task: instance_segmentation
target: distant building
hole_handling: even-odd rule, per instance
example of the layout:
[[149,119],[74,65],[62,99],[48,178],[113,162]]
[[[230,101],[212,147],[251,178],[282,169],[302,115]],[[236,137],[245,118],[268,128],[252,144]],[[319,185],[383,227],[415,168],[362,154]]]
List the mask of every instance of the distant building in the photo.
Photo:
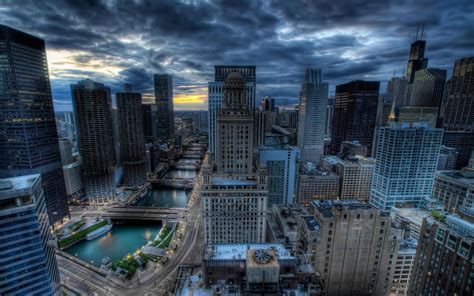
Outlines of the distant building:
[[311,162],[318,164],[324,154],[324,147],[326,128],[326,117],[328,101],[328,83],[322,81],[322,74],[321,69],[313,68],[309,68],[305,70],[305,78],[301,88],[300,97],[300,101],[298,117],[298,133],[297,140],[301,155],[300,154],[301,163]]
[[1,54],[0,63],[1,72],[0,107],[0,178],[6,178],[41,173],[49,219],[51,224],[61,221],[69,214],[64,182],[52,96],[44,40],[0,24],[0,50]]
[[383,211],[387,211],[398,203],[419,203],[431,195],[438,159],[439,152],[443,135],[443,130],[429,127],[425,124],[417,124],[411,125],[404,123],[391,123],[388,127],[380,127],[376,155],[376,163],[372,183],[370,203]]
[[174,116],[173,93],[173,85],[172,76],[165,74],[155,74],[154,77],[155,104],[157,105],[158,118],[157,123],[157,134],[158,140],[162,142],[162,143],[170,141],[174,144],[175,138]]
[[440,149],[440,154],[439,154],[437,170],[454,170],[456,169],[456,165],[458,154],[457,150],[453,148],[447,147],[443,144]]
[[455,215],[438,215],[424,218],[413,268],[408,295],[428,295],[436,293],[440,295],[473,295],[474,289],[474,267],[473,263],[474,249],[474,225],[472,216],[462,217]]
[[340,178],[340,187],[338,197],[341,199],[356,199],[360,201],[368,201],[370,197],[371,191],[372,179],[375,166],[375,159],[357,156],[357,157],[350,156],[345,159],[342,159],[336,156],[328,156],[323,159],[322,166],[336,173]]
[[444,88],[446,81],[446,70],[435,68],[429,68],[425,69],[422,69],[415,72],[410,101],[410,107],[428,107],[435,108],[439,111],[443,98]]
[[338,154],[342,141],[350,141],[357,140],[363,145],[368,146],[368,153],[370,154],[372,150],[372,146],[373,136],[376,125],[377,108],[379,92],[379,86],[380,82],[376,81],[367,81],[358,80],[336,86],[336,98],[333,117],[331,136],[331,144],[330,149],[332,154]]
[[217,122],[217,116],[224,101],[224,82],[229,74],[232,72],[237,72],[245,79],[245,95],[246,105],[253,111],[255,107],[256,89],[256,66],[234,66],[230,65],[226,66],[220,65],[215,65],[214,82],[209,82],[208,87],[209,130],[209,151],[215,153],[216,149],[217,133],[216,134]]
[[410,49],[407,67],[407,82],[408,80],[407,93],[406,98],[407,102],[410,102],[413,85],[415,79],[415,75],[417,71],[427,68],[428,64],[428,59],[424,57],[426,44],[426,40],[420,40],[424,37],[422,36],[419,40],[417,35],[417,40],[412,43]]
[[453,73],[446,91],[441,114],[443,121],[442,126],[445,132],[443,140],[443,144],[449,147],[456,149],[459,153],[456,165],[456,169],[460,169],[468,164],[469,158],[474,147],[474,68],[474,56],[457,60],[454,65]]
[[339,195],[339,189],[340,177],[332,172],[315,167],[310,162],[302,168],[297,178],[297,202],[304,205],[309,204],[312,200],[319,199],[338,199]]
[[144,132],[145,142],[148,143],[157,143],[158,139],[158,109],[157,104],[148,104],[143,103],[142,106],[142,111]]
[[352,141],[343,141],[341,144],[341,149],[340,149],[342,157],[344,158],[350,155],[353,156],[360,156],[364,157],[367,156],[367,146],[363,145],[359,142],[359,141],[356,140]]
[[82,166],[80,162],[73,162],[75,163],[68,164],[64,166],[63,167],[63,171],[65,180],[66,190],[68,197],[70,197],[76,194],[84,189],[83,178],[82,173]]
[[301,218],[299,226],[298,241],[297,252],[306,254],[320,275],[321,279],[325,286],[328,295],[388,295],[393,279],[395,260],[399,248],[400,232],[392,227],[390,216],[367,204],[352,200],[338,201],[331,201],[312,201],[309,208],[314,217],[306,216]]
[[2,252],[0,274],[2,281],[0,288],[0,295],[62,295],[60,278],[55,256],[54,243],[49,230],[50,225],[47,216],[45,197],[39,174],[0,179],[0,237],[0,248]]
[[114,166],[115,162],[115,154],[111,102],[110,89],[102,84],[87,79],[71,85],[71,90],[74,110],[76,117],[79,142],[79,147],[81,156],[86,197],[92,202],[103,203],[110,201],[114,199],[115,193]]
[[439,108],[435,107],[401,107],[399,110],[398,122],[411,123],[418,123],[420,122],[428,124],[428,126],[432,127],[436,127],[437,123]]
[[298,126],[298,111],[294,109],[284,109],[279,112],[277,122],[278,125],[285,128],[297,128]]
[[255,111],[255,126],[253,134],[254,134],[254,146],[260,148],[265,145],[265,137],[266,133],[272,133],[272,126],[277,123],[277,113],[273,111],[264,111],[257,109]]
[[60,138],[59,140],[58,138],[60,152],[62,164],[65,165],[69,164],[74,162],[74,159],[72,151],[72,143],[66,138]]
[[325,134],[326,141],[327,140],[329,140],[331,136],[332,122],[333,115],[335,102],[335,97],[333,96],[328,96],[328,102],[326,112]]
[[135,187],[143,185],[147,182],[145,160],[145,144],[142,108],[142,98],[140,93],[133,93],[130,85],[126,85],[124,92],[116,93],[116,97],[119,116],[119,128],[121,141],[121,156],[124,176],[123,181],[124,186],[129,187]]

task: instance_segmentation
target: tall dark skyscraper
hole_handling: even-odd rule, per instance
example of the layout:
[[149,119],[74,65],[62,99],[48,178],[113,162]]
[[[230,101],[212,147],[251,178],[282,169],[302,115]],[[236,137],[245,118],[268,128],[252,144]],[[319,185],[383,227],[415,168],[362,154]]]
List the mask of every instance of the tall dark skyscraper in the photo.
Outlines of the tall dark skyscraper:
[[357,80],[348,83],[336,86],[336,98],[333,116],[331,138],[331,144],[330,149],[331,153],[338,153],[342,142],[358,140],[363,145],[368,146],[368,154],[370,155],[372,147],[372,143],[374,131],[376,124],[376,117],[380,82],[376,81],[367,81]]
[[138,93],[133,93],[130,86],[126,84],[124,92],[118,93],[116,95],[119,119],[119,128],[121,143],[121,153],[124,176],[124,185],[128,187],[133,187],[143,185],[146,181],[145,152],[145,146],[142,109],[142,96]]
[[474,148],[474,56],[457,60],[454,65],[453,75],[448,84],[443,101],[442,112],[443,121],[442,126],[445,131],[443,142],[447,147],[455,148],[459,153],[456,165],[457,169],[467,166],[471,152]]
[[440,108],[443,97],[445,82],[446,84],[446,70],[435,68],[426,68],[428,69],[423,69],[416,72],[414,80],[412,87],[412,92],[410,102],[410,107],[433,107]]
[[424,57],[426,42],[425,40],[419,40],[419,39],[411,44],[408,61],[407,68],[407,74],[408,86],[406,96],[406,102],[410,102],[412,90],[413,83],[415,79],[415,73],[420,70],[427,68],[428,64],[428,59]]
[[154,77],[155,99],[158,109],[158,128],[157,132],[159,141],[164,142],[171,141],[173,144],[175,141],[174,115],[173,96],[173,84],[171,76],[166,74],[161,75],[155,74]]
[[74,85],[71,85],[71,90],[76,121],[80,154],[82,158],[83,173],[86,196],[90,201],[98,203],[104,203],[113,199],[115,192],[114,167],[115,156],[112,120],[111,99],[110,88],[106,87],[102,84],[89,80],[83,80]]
[[51,224],[58,222],[69,214],[57,134],[44,40],[0,24],[0,151],[0,178],[12,177],[33,174],[41,174],[46,197],[46,202],[49,218]]

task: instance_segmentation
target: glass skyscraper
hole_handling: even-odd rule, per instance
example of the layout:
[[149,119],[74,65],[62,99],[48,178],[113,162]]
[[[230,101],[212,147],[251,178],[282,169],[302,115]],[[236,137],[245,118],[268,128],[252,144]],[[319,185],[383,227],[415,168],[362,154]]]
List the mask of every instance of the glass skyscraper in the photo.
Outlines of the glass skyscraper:
[[166,74],[160,75],[154,75],[155,99],[158,109],[158,130],[157,128],[158,139],[160,142],[164,142],[171,141],[171,143],[175,143],[174,113],[173,96],[173,86],[172,77]]
[[61,285],[54,250],[54,242],[49,231],[49,224],[45,200],[45,195],[41,183],[41,178],[39,174],[0,179],[0,295],[61,295]]
[[0,24],[0,178],[5,178],[33,174],[41,174],[44,187],[49,218],[51,224],[58,222],[69,214],[57,134],[44,40]]

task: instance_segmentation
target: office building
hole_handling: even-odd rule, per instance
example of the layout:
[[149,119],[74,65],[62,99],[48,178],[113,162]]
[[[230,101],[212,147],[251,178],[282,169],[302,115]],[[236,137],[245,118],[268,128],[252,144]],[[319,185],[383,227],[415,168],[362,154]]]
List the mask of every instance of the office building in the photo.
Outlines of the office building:
[[143,103],[142,106],[142,111],[144,132],[145,142],[148,143],[156,143],[158,140],[158,108],[157,104],[153,104]]
[[313,69],[309,68],[305,70],[305,79],[302,85],[300,96],[300,100],[298,120],[298,134],[297,139],[300,150],[300,160],[302,163],[311,162],[317,165],[324,154],[324,147],[326,128],[326,117],[328,101],[328,83],[322,82],[322,74],[321,69]]
[[116,94],[117,105],[119,114],[119,128],[121,141],[121,158],[123,166],[123,170],[124,178],[123,182],[125,187],[135,187],[143,185],[147,182],[145,160],[145,145],[144,130],[142,108],[142,98],[141,94],[132,92],[131,86],[125,85],[125,92],[120,92]]
[[297,237],[297,225],[300,216],[304,216],[309,214],[304,206],[297,203],[285,205],[281,204],[274,204],[271,208],[271,215],[269,215],[267,220],[268,224],[267,233],[267,242],[271,242],[282,243],[287,249],[293,249],[296,247]]
[[323,159],[322,166],[327,169],[332,171],[340,177],[340,185],[338,197],[341,199],[356,199],[360,201],[368,201],[370,197],[372,181],[372,178],[375,166],[375,159],[358,156],[350,156],[343,159],[336,156],[328,156]]
[[343,141],[341,144],[340,154],[342,158],[346,158],[348,156],[359,156],[363,157],[367,156],[367,147],[356,140],[352,141]]
[[299,155],[299,150],[294,147],[288,147],[286,148],[276,149],[272,147],[265,147],[259,150],[259,165],[266,165],[268,176],[268,197],[267,206],[271,208],[273,204],[291,204],[295,202],[295,192],[297,176],[297,171]]
[[409,103],[411,100],[411,96],[416,72],[420,70],[426,69],[428,65],[428,59],[424,57],[425,52],[426,42],[423,38],[423,33],[419,40],[417,35],[415,41],[411,45],[408,59],[407,70],[407,78],[406,78],[408,82],[407,86],[406,101]]
[[440,154],[439,154],[437,170],[455,170],[456,168],[457,158],[459,153],[458,153],[456,149],[444,146],[443,144],[440,149]]
[[330,171],[324,170],[315,166],[310,163],[308,163],[299,169],[300,171],[297,177],[297,202],[301,204],[306,205],[310,203],[310,201],[317,199],[338,199],[339,195],[339,191],[340,177]]
[[391,285],[390,295],[404,296],[408,295],[408,291],[411,275],[413,268],[414,259],[416,254],[417,240],[413,239],[402,239],[400,242],[400,246],[396,258],[394,265],[394,272],[393,279]]
[[266,134],[272,132],[272,126],[276,125],[277,121],[277,113],[273,111],[267,111],[256,109],[254,114],[255,114],[254,142],[255,148],[262,148],[265,144],[265,138]]
[[328,102],[326,111],[326,115],[325,134],[325,138],[326,140],[330,140],[331,135],[331,131],[333,114],[334,110],[335,100],[334,96],[328,96]]
[[275,111],[275,98],[268,96],[267,96],[263,98],[261,104],[261,110],[264,111]]
[[60,278],[55,256],[54,242],[50,233],[44,192],[40,174],[0,179],[0,238],[0,249],[2,253],[1,260],[0,277],[1,281],[0,290],[0,295],[62,295]]
[[245,95],[246,105],[253,111],[255,107],[256,89],[256,66],[230,66],[216,65],[215,67],[214,81],[208,83],[208,98],[209,120],[209,151],[215,153],[216,149],[217,133],[216,135],[217,123],[217,117],[224,100],[224,81],[231,72],[237,72],[245,79]]
[[74,162],[74,159],[72,151],[72,143],[66,138],[60,138],[59,140],[58,138],[61,161],[64,166],[65,165],[69,164]]
[[450,80],[449,86],[445,93],[446,95],[443,100],[442,115],[443,121],[442,126],[445,132],[443,140],[443,144],[449,147],[456,149],[459,153],[456,168],[457,169],[467,166],[471,152],[474,148],[474,64],[474,57],[467,57],[456,61],[454,65],[453,74]]
[[431,196],[441,143],[443,136],[443,130],[429,127],[425,124],[417,124],[411,125],[404,123],[390,123],[389,126],[380,128],[379,133],[376,155],[376,163],[372,183],[372,187],[370,201],[372,205],[384,211],[387,211],[398,203],[418,203]]
[[325,286],[328,295],[388,295],[394,274],[393,266],[399,247],[400,234],[398,230],[391,227],[391,220],[389,215],[367,204],[352,200],[337,201],[333,200],[313,201],[309,204],[313,216],[305,216],[300,220],[299,227],[297,252],[306,254],[320,275],[321,279]]
[[402,238],[409,240],[414,240],[418,241],[419,238],[423,220],[424,217],[430,214],[430,210],[419,207],[415,208],[409,207],[391,207],[390,213],[394,225],[402,231]]
[[339,152],[340,146],[343,141],[350,141],[357,140],[362,144],[368,147],[369,156],[372,150],[372,143],[374,131],[376,124],[376,119],[379,90],[379,82],[375,81],[367,81],[358,80],[336,86],[336,98],[333,117],[333,121],[331,135],[331,142],[330,149],[331,153],[336,154]]
[[174,115],[173,94],[173,82],[171,76],[166,74],[158,75],[160,74],[154,74],[155,103],[157,106],[158,117],[157,124],[157,137],[160,142],[169,142],[174,143],[175,139]]
[[408,295],[472,295],[474,291],[474,265],[472,264],[474,253],[474,221],[472,216],[445,215],[429,216],[424,219],[416,254],[409,288]]
[[231,175],[240,174],[249,174],[253,172],[253,146],[254,118],[251,110],[246,103],[246,86],[244,78],[238,72],[231,72],[226,80],[223,87],[224,93],[224,101],[217,115],[216,130],[218,136],[216,145],[215,158],[218,173]]
[[282,109],[278,114],[277,120],[277,124],[282,127],[287,128],[293,129],[298,127],[298,110],[294,109]]
[[5,178],[40,173],[46,196],[45,200],[47,207],[50,223],[53,224],[61,220],[69,214],[65,189],[54,110],[48,71],[44,40],[0,24],[0,50],[1,54],[0,65],[2,72],[2,86],[0,92],[0,178]]
[[79,162],[73,162],[75,163],[68,164],[63,166],[63,171],[65,182],[66,188],[66,192],[69,198],[78,194],[84,190],[83,178],[82,173],[82,164]]
[[445,82],[446,84],[446,70],[435,68],[429,68],[416,71],[412,87],[412,91],[410,101],[410,107],[430,107],[439,109],[441,105],[443,97]]
[[115,156],[111,102],[110,89],[102,84],[87,79],[71,85],[71,89],[74,111],[76,116],[79,145],[83,171],[83,178],[86,195],[90,202],[95,203],[104,203],[112,200],[115,195],[114,165]]
[[420,123],[420,122],[428,124],[428,126],[435,128],[437,124],[439,109],[436,107],[401,107],[399,109],[398,122],[411,123]]

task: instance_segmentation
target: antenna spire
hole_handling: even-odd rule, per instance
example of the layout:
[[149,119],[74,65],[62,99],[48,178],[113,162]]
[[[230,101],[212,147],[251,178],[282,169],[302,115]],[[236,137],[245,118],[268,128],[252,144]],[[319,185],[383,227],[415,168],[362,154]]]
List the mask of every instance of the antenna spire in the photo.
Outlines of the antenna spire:
[[417,26],[415,40],[418,40],[419,24],[417,22]]
[[422,41],[424,37],[425,23],[426,22],[423,22],[422,27],[421,35],[421,39]]

